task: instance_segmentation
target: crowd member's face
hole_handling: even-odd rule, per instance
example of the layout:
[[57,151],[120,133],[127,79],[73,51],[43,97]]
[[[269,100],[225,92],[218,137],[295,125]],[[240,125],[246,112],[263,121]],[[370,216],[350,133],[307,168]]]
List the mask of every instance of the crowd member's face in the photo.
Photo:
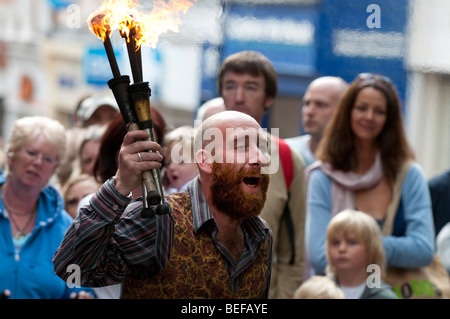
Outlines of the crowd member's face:
[[81,156],[80,161],[81,159],[81,167],[82,173],[84,173],[92,176],[96,159],[97,159],[100,147],[100,142],[98,141],[88,141],[83,144],[83,147],[80,154]]
[[302,109],[302,119],[305,132],[319,139],[322,137],[325,127],[336,109],[339,99],[340,90],[330,85],[323,83],[321,84],[311,84],[304,95]]
[[166,158],[165,159],[165,163],[166,173],[170,183],[170,186],[178,190],[182,188],[185,184],[197,176],[198,172],[197,165],[194,160],[190,154],[182,154],[182,156],[176,156],[176,158],[172,158],[171,153],[173,150],[173,143],[172,146],[169,150]]
[[99,185],[95,181],[90,179],[86,179],[78,182],[72,185],[68,191],[66,198],[65,209],[74,219],[77,215],[77,209],[78,205],[82,198],[89,194],[94,193],[99,189]]
[[352,130],[357,140],[373,142],[381,133],[386,122],[387,114],[387,101],[384,95],[379,91],[371,87],[368,87],[361,90],[358,94],[351,112],[351,124]]
[[266,90],[266,84],[263,75],[253,76],[247,73],[243,73],[241,74],[229,71],[224,75],[221,95],[222,95],[226,109],[229,110],[239,111],[247,114],[253,117],[257,122],[261,124],[263,119],[264,114],[271,104],[273,100],[273,98],[266,97],[265,88]]
[[46,140],[41,134],[35,139],[27,143],[21,148],[18,151],[13,158],[8,158],[8,163],[10,170],[10,175],[19,181],[26,187],[35,187],[40,189],[44,188],[55,171],[59,163],[57,152]]
[[269,174],[262,174],[262,167],[268,165],[269,159],[267,151],[267,138],[266,133],[262,130],[258,124],[253,121],[243,120],[236,119],[236,120],[227,124],[228,128],[222,127],[223,137],[223,142],[222,149],[218,148],[215,156],[215,160],[212,166],[212,175],[211,190],[213,198],[213,204],[221,211],[227,214],[233,219],[240,220],[247,217],[258,215],[261,211],[265,203],[269,180]]
[[365,272],[368,262],[368,258],[365,247],[363,242],[354,236],[350,235],[346,236],[342,234],[337,234],[331,241],[329,247],[329,254],[330,262],[335,268],[337,273],[342,272],[348,272],[360,273],[362,269]]

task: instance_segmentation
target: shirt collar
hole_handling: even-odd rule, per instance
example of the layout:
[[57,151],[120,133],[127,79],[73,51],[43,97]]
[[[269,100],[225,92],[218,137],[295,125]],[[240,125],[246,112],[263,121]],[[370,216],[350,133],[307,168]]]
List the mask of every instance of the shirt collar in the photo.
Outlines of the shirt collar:
[[194,231],[196,234],[202,226],[209,221],[214,219],[211,213],[204,194],[201,188],[199,176],[197,176],[187,185],[187,189],[190,195],[192,203],[193,221]]

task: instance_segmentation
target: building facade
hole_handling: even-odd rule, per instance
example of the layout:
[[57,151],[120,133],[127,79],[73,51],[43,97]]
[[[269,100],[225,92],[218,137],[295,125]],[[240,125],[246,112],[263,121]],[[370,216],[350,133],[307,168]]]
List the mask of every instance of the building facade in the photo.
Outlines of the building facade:
[[[310,81],[319,76],[334,75],[351,82],[359,72],[380,73],[390,77],[396,85],[402,100],[408,136],[428,177],[450,167],[450,63],[446,56],[450,21],[445,13],[450,6],[445,0],[286,0],[277,2],[264,0],[197,0],[187,13],[180,16],[179,31],[163,34],[156,48],[142,47],[144,81],[148,81],[152,90],[151,103],[160,110],[170,125],[177,126],[192,123],[196,110],[204,101],[217,96],[216,74],[222,60],[236,51],[247,49],[257,50],[270,57],[279,76],[279,94],[264,122],[265,127],[279,128],[280,137],[290,137],[302,134],[300,106],[302,97]],[[0,2],[0,133],[6,141],[16,118],[32,114],[45,114],[57,118],[67,127],[71,127],[73,113],[79,100],[90,93],[99,92],[111,94],[107,82],[112,76],[101,40],[88,31],[87,17],[100,6],[103,0],[17,0]],[[116,34],[111,37],[121,72],[131,74],[123,39]],[[151,9],[153,1],[140,0],[144,9]]]

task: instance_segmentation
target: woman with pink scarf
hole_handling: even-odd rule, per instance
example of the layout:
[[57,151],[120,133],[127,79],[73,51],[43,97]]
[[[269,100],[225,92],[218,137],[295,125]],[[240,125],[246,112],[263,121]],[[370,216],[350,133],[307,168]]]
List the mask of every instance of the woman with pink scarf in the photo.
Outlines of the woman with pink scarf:
[[[386,252],[387,266],[414,268],[422,267],[431,263],[434,251],[434,230],[429,190],[422,170],[418,163],[414,161],[415,156],[408,142],[403,125],[400,101],[395,87],[389,78],[375,74],[366,73],[358,75],[342,98],[334,117],[330,122],[316,153],[318,160],[308,169],[307,176],[308,189],[306,227],[307,257],[315,274],[324,274],[327,263],[325,252],[326,229],[332,216],[348,208],[363,211],[374,217],[382,227],[389,209],[395,211],[392,235],[383,237],[383,244]],[[407,172],[397,193],[394,185],[402,168]],[[393,201],[397,195],[400,201]]]

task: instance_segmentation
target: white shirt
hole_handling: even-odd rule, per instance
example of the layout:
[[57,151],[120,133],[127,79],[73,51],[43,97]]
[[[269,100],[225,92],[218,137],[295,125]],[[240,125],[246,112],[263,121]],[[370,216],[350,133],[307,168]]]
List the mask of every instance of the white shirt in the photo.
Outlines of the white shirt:
[[305,163],[306,168],[316,160],[315,156],[312,152],[309,146],[309,141],[312,137],[308,134],[304,134],[306,135],[298,136],[299,137],[286,138],[285,140],[291,148],[297,151],[302,157]]
[[347,299],[359,299],[364,291],[366,286],[366,282],[364,282],[360,285],[355,287],[349,287],[341,285],[340,284],[340,288],[344,291],[345,297]]

